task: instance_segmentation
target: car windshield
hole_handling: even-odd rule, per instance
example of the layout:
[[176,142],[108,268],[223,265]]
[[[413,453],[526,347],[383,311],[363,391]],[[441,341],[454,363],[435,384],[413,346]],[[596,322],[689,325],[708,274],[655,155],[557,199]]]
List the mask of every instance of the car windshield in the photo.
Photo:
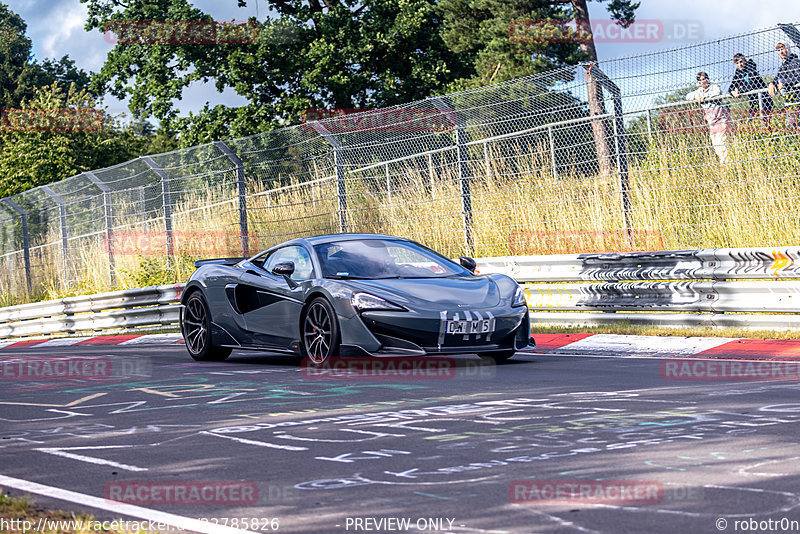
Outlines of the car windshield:
[[467,276],[472,273],[430,250],[412,242],[378,239],[365,239],[363,240],[347,240],[321,244],[314,246],[320,261],[324,278],[375,279],[402,278],[436,278],[452,276]]

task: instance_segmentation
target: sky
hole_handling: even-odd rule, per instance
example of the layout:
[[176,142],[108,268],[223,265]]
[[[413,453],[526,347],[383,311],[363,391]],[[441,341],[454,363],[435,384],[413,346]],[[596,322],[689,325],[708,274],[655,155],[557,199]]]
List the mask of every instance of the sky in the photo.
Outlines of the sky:
[[[595,30],[599,60],[604,60],[656,51],[774,26],[780,22],[800,22],[800,1],[784,1],[767,3],[739,0],[642,0],[636,16],[646,33],[647,23],[656,24],[658,30],[639,38],[622,42],[613,31],[617,29],[603,24],[607,39],[598,39]],[[99,31],[87,32],[83,27],[87,11],[85,5],[76,0],[1,0],[25,20],[28,26],[27,35],[32,41],[36,59],[59,58],[66,53],[76,62],[77,66],[87,71],[100,70],[112,46]],[[247,8],[237,8],[237,0],[194,0],[193,4],[218,20],[242,20],[252,16],[264,21],[268,14],[268,0],[247,0]],[[229,90],[221,94],[210,84],[198,84],[187,89],[178,107],[182,115],[201,109],[206,102],[232,106],[244,104],[245,100]],[[103,102],[109,112],[116,115],[127,112],[126,102],[107,96]],[[604,4],[589,0],[590,18],[600,21],[609,17]]]

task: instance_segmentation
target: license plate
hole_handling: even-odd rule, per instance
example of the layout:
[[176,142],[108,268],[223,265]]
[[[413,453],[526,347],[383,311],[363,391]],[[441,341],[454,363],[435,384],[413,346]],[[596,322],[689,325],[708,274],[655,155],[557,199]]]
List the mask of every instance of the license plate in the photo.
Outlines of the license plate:
[[489,333],[494,331],[494,319],[477,319],[475,320],[447,320],[446,325],[446,333],[457,335],[482,334]]

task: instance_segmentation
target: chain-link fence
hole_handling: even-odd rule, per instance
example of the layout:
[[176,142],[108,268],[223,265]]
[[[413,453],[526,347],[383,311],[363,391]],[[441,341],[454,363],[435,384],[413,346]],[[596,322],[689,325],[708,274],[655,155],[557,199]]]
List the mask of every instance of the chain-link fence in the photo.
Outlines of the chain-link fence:
[[[796,52],[800,39],[796,25],[781,26],[652,54],[551,71],[490,86],[374,111],[340,114],[258,135],[145,157],[34,189],[0,201],[0,241],[2,245],[0,290],[24,299],[32,292],[129,287],[186,278],[196,257],[244,256],[292,237],[343,231],[379,232],[414,238],[447,254],[475,256],[786,245],[797,243],[800,229],[794,207],[800,192],[800,163],[792,81],[800,77],[783,74],[784,91],[771,96],[765,87],[782,65],[775,43],[782,41]],[[749,72],[746,85],[734,81],[736,53],[754,62],[759,73]],[[701,103],[685,94],[697,88],[699,71],[709,74],[711,90]],[[714,98],[713,85],[718,85],[724,94]],[[727,93],[733,86],[740,89],[738,98]],[[590,94],[603,96],[590,103]]]

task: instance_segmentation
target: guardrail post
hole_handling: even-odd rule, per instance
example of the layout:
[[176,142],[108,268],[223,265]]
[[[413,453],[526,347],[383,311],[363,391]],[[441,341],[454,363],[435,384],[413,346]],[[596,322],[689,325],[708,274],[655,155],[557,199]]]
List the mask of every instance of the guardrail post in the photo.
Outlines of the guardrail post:
[[26,282],[28,293],[32,293],[31,265],[30,264],[30,247],[28,229],[28,221],[26,212],[17,204],[11,200],[6,198],[2,200],[20,217],[22,230],[23,248],[23,256]]
[[115,260],[113,250],[113,216],[111,202],[111,192],[110,188],[90,171],[82,173],[101,190],[103,197],[104,213],[106,232],[106,241],[109,269],[110,284],[112,288],[116,286],[115,277]]
[[64,199],[53,191],[49,186],[45,185],[40,188],[57,203],[59,209],[60,229],[62,244],[62,258],[64,281],[65,284],[69,284],[70,280],[68,257],[69,259],[68,235],[66,217],[66,207]]
[[321,135],[325,141],[333,147],[334,165],[336,174],[338,206],[339,232],[347,232],[347,206],[346,187],[344,175],[344,166],[342,150],[343,146],[341,142],[323,125],[317,121],[312,121],[307,124]]
[[629,174],[623,110],[621,92],[618,86],[600,69],[597,64],[590,66],[584,64],[584,69],[590,69],[600,85],[612,95],[614,112],[614,131],[617,169],[619,178],[621,199],[625,229],[630,239],[632,235],[630,218],[631,207],[629,195]]
[[148,156],[142,156],[141,158],[159,177],[161,182],[165,224],[165,230],[167,250],[167,255],[170,260],[174,260],[174,242],[171,207],[171,194],[170,190],[169,177],[165,170],[159,166]]
[[458,165],[458,178],[461,186],[462,210],[465,249],[468,255],[474,255],[473,222],[473,214],[471,198],[471,171],[469,167],[469,158],[467,141],[466,126],[462,114],[455,111],[453,107],[444,102],[442,98],[438,97],[432,99],[433,105],[444,114],[455,128]]
[[243,256],[249,256],[249,238],[247,214],[247,207],[245,181],[244,165],[241,159],[222,141],[214,141],[214,143],[228,158],[236,166],[237,186],[239,209],[239,219],[241,246]]

